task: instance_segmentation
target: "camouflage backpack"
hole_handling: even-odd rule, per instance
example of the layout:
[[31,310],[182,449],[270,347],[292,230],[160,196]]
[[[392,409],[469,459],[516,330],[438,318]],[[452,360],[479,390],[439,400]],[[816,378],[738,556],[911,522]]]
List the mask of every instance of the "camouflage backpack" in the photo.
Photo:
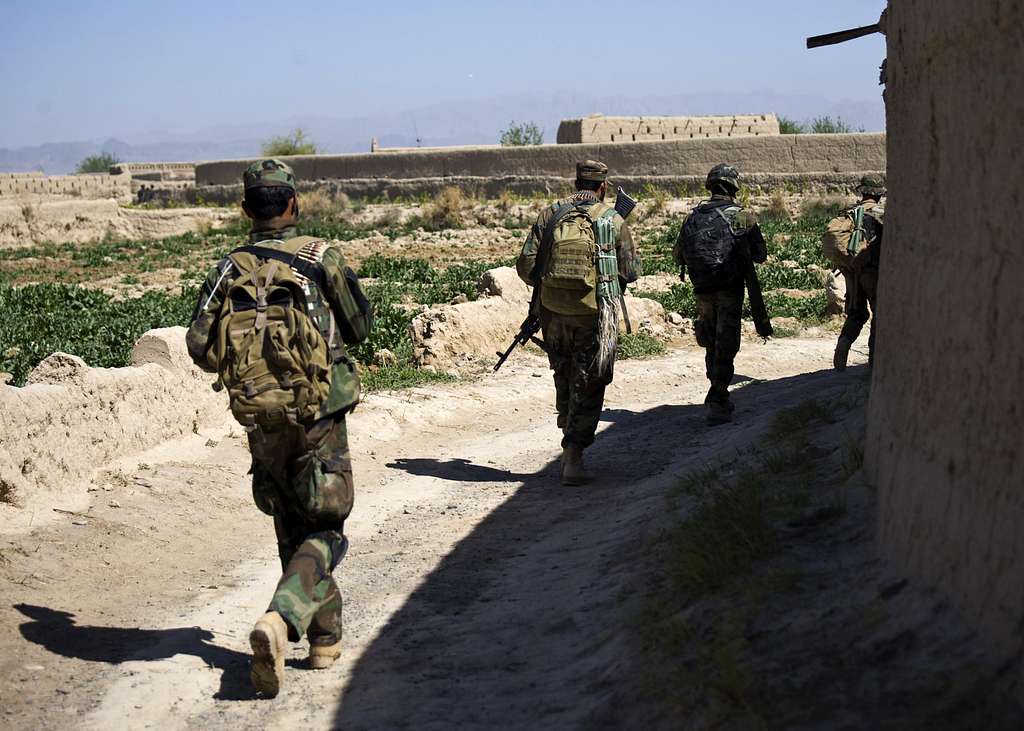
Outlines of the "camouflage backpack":
[[[877,204],[862,204],[829,221],[822,239],[822,252],[825,257],[835,268],[849,272],[855,272],[860,270],[869,257],[869,250],[873,242],[869,235],[865,222],[865,216],[869,215],[880,221],[884,210]],[[873,205],[869,212],[868,205]]]
[[550,251],[546,267],[541,278],[541,297],[543,305],[553,312],[570,315],[596,314],[598,310],[596,297],[597,279],[597,254],[598,250],[593,219],[587,205],[568,203],[556,211],[545,234]]
[[314,278],[319,267],[294,258],[300,249],[315,240],[309,237],[298,237],[282,242],[274,241],[274,247],[248,246],[237,249],[228,255],[238,274],[230,284],[219,314],[214,359],[219,375],[219,382],[228,392],[232,414],[242,424],[248,426],[276,427],[314,418],[330,392],[330,349],[318,327],[307,313],[307,296],[296,269]]

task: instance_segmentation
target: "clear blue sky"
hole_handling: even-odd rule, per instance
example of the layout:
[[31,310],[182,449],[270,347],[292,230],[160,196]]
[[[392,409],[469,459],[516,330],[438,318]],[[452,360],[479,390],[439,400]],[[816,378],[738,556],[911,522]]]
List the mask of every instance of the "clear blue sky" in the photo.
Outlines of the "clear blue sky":
[[[877,36],[814,52],[804,49],[804,36],[876,22],[884,0],[842,3],[801,0],[704,3],[663,0],[578,3],[480,0],[473,2],[229,2],[182,0],[132,0],[32,2],[1,0],[4,48],[0,63],[4,111],[0,116],[0,148],[114,136],[131,141],[147,141],[247,119],[274,122],[304,114],[342,118],[391,113],[446,100],[488,99],[540,90],[601,89],[635,96],[706,92],[765,92],[818,95],[838,100],[878,99],[877,66],[884,54],[884,38]],[[600,60],[600,77],[587,73]]]

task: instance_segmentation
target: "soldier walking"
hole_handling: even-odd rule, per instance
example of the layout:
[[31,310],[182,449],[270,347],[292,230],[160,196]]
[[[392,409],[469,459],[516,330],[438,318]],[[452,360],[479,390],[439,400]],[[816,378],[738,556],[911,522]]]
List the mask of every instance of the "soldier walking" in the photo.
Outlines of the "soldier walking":
[[834,352],[833,364],[836,370],[842,371],[846,369],[850,349],[869,320],[873,320],[868,342],[869,354],[869,366],[873,364],[874,343],[877,324],[877,291],[884,216],[884,207],[882,200],[886,191],[883,183],[878,177],[866,176],[861,179],[858,191],[862,200],[845,214],[849,219],[862,221],[858,234],[862,239],[857,246],[858,251],[847,263],[840,267],[846,283],[846,318]]
[[734,374],[734,360],[740,348],[742,311],[747,270],[751,262],[763,263],[767,256],[766,244],[759,227],[735,199],[740,187],[739,174],[733,166],[718,164],[709,173],[705,182],[712,198],[699,204],[686,219],[673,250],[674,259],[681,268],[680,278],[684,281],[688,270],[696,297],[697,313],[694,329],[698,344],[706,349],[706,375],[711,384],[705,400],[708,424],[716,425],[731,421],[734,408],[728,389]]
[[[555,385],[558,426],[563,431],[561,477],[562,485],[583,485],[591,479],[584,469],[582,452],[594,442],[606,388],[613,378],[618,321],[618,306],[601,309],[606,299],[598,292],[606,286],[621,294],[638,276],[639,259],[626,221],[610,206],[604,203],[607,187],[608,167],[599,161],[588,160],[576,164],[576,193],[545,208],[531,229],[516,264],[518,275],[530,286],[540,288],[539,317]],[[596,258],[602,250],[607,254],[614,275],[598,275]]]
[[283,682],[286,644],[308,636],[311,668],[329,668],[341,653],[342,597],[331,574],[348,549],[342,526],[352,507],[354,491],[345,417],[359,401],[359,379],[345,346],[366,340],[374,315],[341,251],[323,240],[297,235],[298,207],[291,167],[273,158],[251,164],[245,171],[243,210],[253,223],[248,245],[235,249],[207,274],[187,337],[188,352],[200,368],[218,375],[217,387],[228,390],[232,412],[247,431],[252,461],[252,491],[257,508],[273,517],[283,574],[265,615],[256,623],[249,637],[253,652],[251,678],[255,688],[266,696],[276,696]]

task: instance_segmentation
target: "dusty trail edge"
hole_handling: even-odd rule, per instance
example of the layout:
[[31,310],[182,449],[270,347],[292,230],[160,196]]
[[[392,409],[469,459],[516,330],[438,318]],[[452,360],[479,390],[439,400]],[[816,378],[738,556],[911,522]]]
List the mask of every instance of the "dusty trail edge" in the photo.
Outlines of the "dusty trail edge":
[[[266,605],[280,571],[270,524],[248,501],[247,451],[237,430],[163,445],[136,460],[146,464],[150,487],[122,497],[117,510],[90,508],[88,525],[51,524],[40,534],[6,538],[3,583],[10,600],[0,607],[3,696],[13,699],[0,719],[9,728],[61,727],[71,720],[88,728],[283,728],[302,723],[313,727],[580,727],[609,701],[608,679],[624,659],[616,595],[631,572],[627,559],[643,545],[644,527],[663,510],[665,492],[684,474],[715,457],[749,448],[778,410],[843,388],[860,375],[824,374],[770,383],[826,369],[833,344],[830,339],[791,339],[745,344],[738,360],[737,424],[707,430],[700,405],[706,390],[702,350],[684,349],[655,360],[619,362],[596,449],[587,455],[602,479],[582,489],[557,486],[558,441],[549,371],[539,358],[522,353],[499,374],[466,384],[370,396],[349,422],[357,486],[356,508],[345,527],[353,548],[335,573],[346,599],[345,653],[333,669],[322,673],[304,669],[305,646],[293,646],[284,692],[272,701],[254,699],[248,685],[248,630]],[[39,547],[55,541],[70,551],[68,559],[24,577]],[[155,534],[155,551],[139,552]]]

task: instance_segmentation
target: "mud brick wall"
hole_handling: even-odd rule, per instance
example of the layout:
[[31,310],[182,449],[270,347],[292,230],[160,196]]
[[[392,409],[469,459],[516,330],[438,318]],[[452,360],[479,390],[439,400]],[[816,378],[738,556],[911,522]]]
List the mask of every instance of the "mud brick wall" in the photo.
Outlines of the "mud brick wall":
[[90,199],[105,198],[122,198],[131,195],[129,176],[100,174],[56,176],[45,176],[31,173],[19,174],[0,176],[0,198],[24,195],[47,195],[70,196]]
[[[335,155],[294,156],[288,159],[300,181],[333,180],[399,180],[519,178],[547,179],[558,185],[574,176],[576,161],[594,157],[608,164],[613,177],[637,179],[703,177],[712,166],[725,161],[738,167],[741,173],[816,174],[854,173],[885,170],[885,136],[881,134],[848,134],[844,135],[774,135],[649,142],[437,149],[400,152]],[[196,167],[197,186],[236,185],[250,159],[200,163]]]
[[584,118],[563,120],[560,124],[557,135],[557,143],[562,144],[658,141],[667,140],[770,135],[780,135],[779,123],[774,114],[758,115],[704,116],[620,116],[610,117],[595,115]]
[[1019,653],[1024,630],[1024,309],[1021,304],[1024,258],[1018,213],[1024,209],[1024,153],[1021,146],[1024,112],[1024,3],[995,0],[892,0],[889,11],[887,116],[889,197],[879,297],[881,309],[869,412],[867,468],[879,491],[881,553],[903,572],[937,586],[1008,658]]

